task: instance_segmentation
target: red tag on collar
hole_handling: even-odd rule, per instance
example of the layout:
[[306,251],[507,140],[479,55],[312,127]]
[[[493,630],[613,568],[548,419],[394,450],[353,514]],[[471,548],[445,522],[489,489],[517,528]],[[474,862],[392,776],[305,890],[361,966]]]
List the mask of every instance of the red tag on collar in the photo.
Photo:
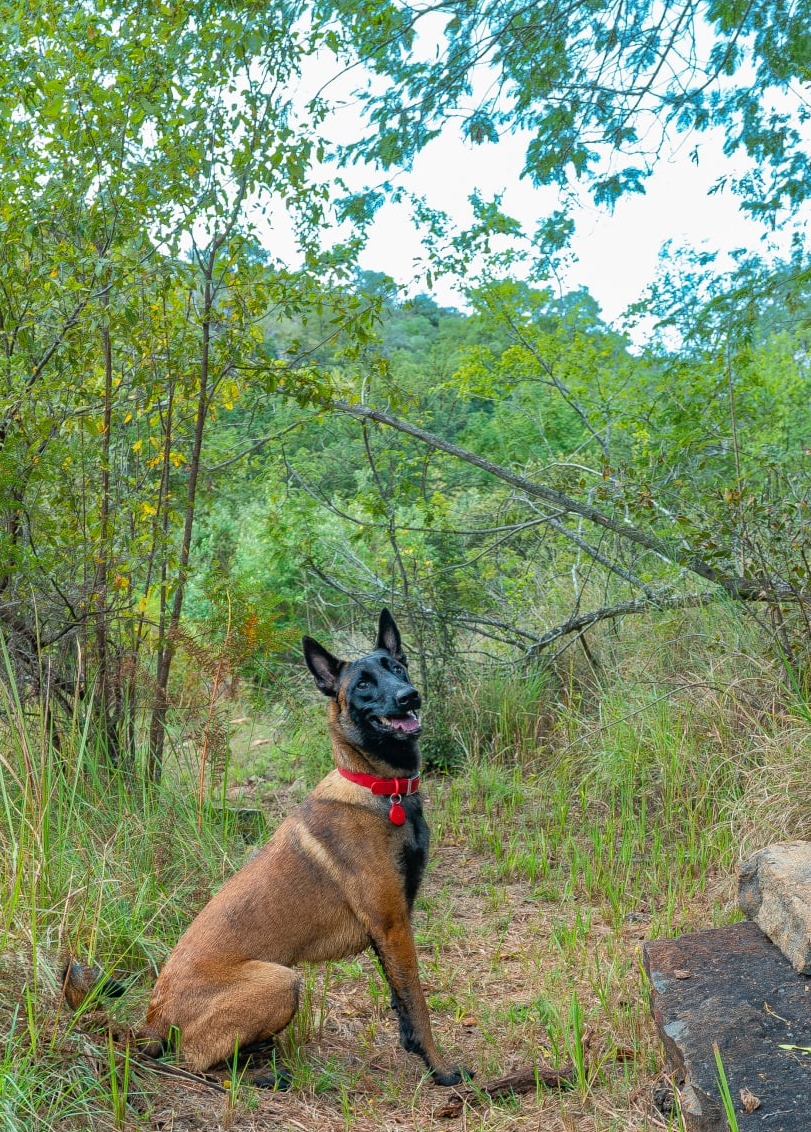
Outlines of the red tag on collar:
[[402,826],[406,820],[406,814],[401,802],[402,796],[408,796],[417,792],[419,788],[420,777],[384,779],[358,772],[352,772],[344,768],[338,767],[338,772],[346,779],[369,789],[376,796],[389,796],[391,800],[388,816],[393,825]]
[[393,795],[388,815],[390,822],[396,826],[400,826],[404,824],[406,820],[406,814],[404,809],[400,802],[400,795]]

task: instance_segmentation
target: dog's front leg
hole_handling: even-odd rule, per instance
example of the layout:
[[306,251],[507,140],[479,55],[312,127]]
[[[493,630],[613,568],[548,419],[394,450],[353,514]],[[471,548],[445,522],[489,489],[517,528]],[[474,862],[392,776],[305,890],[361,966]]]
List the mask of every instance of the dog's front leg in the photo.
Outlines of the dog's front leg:
[[473,1077],[472,1072],[461,1067],[448,1065],[439,1053],[432,1035],[429,1014],[419,977],[416,952],[410,924],[406,918],[382,932],[373,934],[373,947],[380,961],[392,993],[392,1002],[398,1013],[401,1045],[408,1051],[417,1054],[424,1060],[437,1084],[448,1086],[459,1084],[464,1077]]

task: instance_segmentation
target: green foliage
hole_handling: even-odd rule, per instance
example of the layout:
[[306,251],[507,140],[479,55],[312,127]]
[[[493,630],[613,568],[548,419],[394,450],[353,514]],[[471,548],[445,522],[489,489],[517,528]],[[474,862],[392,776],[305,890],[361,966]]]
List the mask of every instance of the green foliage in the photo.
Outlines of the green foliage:
[[[404,23],[396,4],[379,5],[375,20],[356,2],[315,5],[315,13],[332,31],[335,50],[360,59],[373,72],[390,80],[360,91],[371,127],[347,151],[386,168],[409,162],[452,121],[475,146],[494,142],[505,132],[523,131],[527,137],[524,173],[537,184],[569,187],[576,181],[588,183],[596,201],[612,205],[623,193],[642,193],[667,135],[721,128],[728,157],[741,152],[751,160],[734,185],[749,210],[771,224],[783,210],[796,208],[808,195],[808,156],[801,129],[805,114],[798,88],[808,79],[809,11],[805,1],[792,7],[775,0],[743,5],[732,0],[696,6],[685,2],[662,7],[648,0],[635,0],[619,9],[606,2],[564,7],[548,1],[527,8],[514,0],[471,4],[455,0],[444,8],[441,30],[426,9]],[[437,45],[436,51],[413,51],[410,46],[424,19],[426,40]]]
[[[6,13],[11,61],[0,82],[0,100],[18,132],[0,168],[1,199],[0,615],[19,685],[43,703],[57,732],[88,710],[112,764],[133,757],[135,728],[149,715],[153,777],[160,774],[163,742],[194,647],[221,653],[235,671],[265,685],[303,627],[352,625],[358,612],[393,603],[404,622],[428,703],[437,702],[467,652],[489,662],[544,651],[571,610],[570,632],[586,631],[576,617],[704,599],[692,579],[739,596],[790,602],[799,615],[780,612],[781,649],[796,667],[807,580],[808,269],[801,250],[776,270],[746,254],[726,279],[706,259],[669,255],[641,314],[658,319],[658,336],[641,356],[604,323],[592,298],[517,282],[511,269],[526,247],[500,201],[473,196],[471,230],[454,234],[426,204],[419,211],[449,269],[465,269],[479,253],[487,255],[487,279],[470,287],[466,312],[442,309],[429,294],[402,300],[388,276],[356,270],[363,235],[388,186],[331,203],[323,178],[328,146],[324,96],[303,103],[293,89],[318,52],[355,53],[401,85],[369,92],[385,163],[415,152],[468,88],[471,42],[487,28],[492,62],[510,76],[503,103],[473,111],[466,132],[483,146],[508,120],[538,131],[531,158],[537,178],[562,180],[575,168],[606,201],[639,188],[637,122],[630,111],[617,120],[625,78],[598,100],[558,99],[558,82],[585,91],[598,57],[652,85],[645,96],[682,122],[745,114],[748,146],[759,125],[745,101],[715,107],[710,87],[676,106],[652,78],[665,52],[693,34],[692,11],[650,27],[654,10],[640,2],[629,24],[609,29],[600,4],[564,20],[549,10],[548,38],[539,50],[535,12],[452,8],[443,34],[458,66],[409,53],[416,25],[385,3],[362,14],[350,6],[247,13],[225,4],[142,13],[126,3],[66,9],[56,2]],[[796,29],[774,13],[788,52],[779,76],[772,34],[748,16],[718,7],[708,14],[721,53],[695,62],[695,82],[710,70],[737,84],[748,60],[760,60],[763,89],[796,72]],[[286,267],[261,247],[261,238],[283,209],[300,244],[301,268]],[[606,178],[594,162],[594,129],[629,157]],[[754,149],[777,178],[790,158],[766,133]],[[570,218],[559,212],[544,226],[551,250],[565,240]],[[325,251],[319,240],[334,205],[342,219],[340,240]],[[446,766],[455,759],[453,728],[441,725],[444,747],[430,756]],[[331,413],[337,403],[384,415],[383,422]],[[388,425],[419,423],[437,445]],[[391,99],[398,99],[397,138],[390,134]]]
[[[474,652],[487,661],[504,656],[504,648],[530,652],[568,608],[690,601],[691,571],[727,586],[778,587],[790,600],[808,584],[804,552],[807,518],[802,407],[808,399],[803,290],[798,269],[787,264],[784,283],[769,287],[766,266],[747,263],[729,280],[692,278],[676,291],[677,266],[671,258],[650,305],[661,314],[661,336],[644,355],[632,354],[625,339],[602,324],[595,302],[583,292],[562,297],[505,279],[472,291],[470,313],[445,310],[423,297],[399,305],[383,280],[368,283],[384,299],[379,330],[385,378],[362,358],[332,360],[347,396],[422,421],[434,437],[490,460],[496,472],[518,471],[529,489],[537,481],[564,501],[555,509],[505,485],[493,475],[390,428],[268,404],[264,425],[282,439],[282,451],[266,449],[228,485],[234,504],[220,503],[216,514],[228,514],[229,584],[253,595],[280,624],[306,628],[297,610],[320,608],[326,626],[353,623],[358,603],[368,611],[393,603],[402,617],[429,708],[454,681],[460,657]],[[453,765],[458,753],[454,729],[438,718],[443,750],[429,753],[439,766]],[[797,663],[793,641],[805,624],[786,610],[782,646]],[[571,507],[600,512],[603,530],[572,521]],[[792,287],[795,320],[778,319],[781,287]],[[753,300],[743,313],[737,298],[746,290]],[[675,329],[682,340],[666,344]]]
[[[136,710],[151,710],[155,776],[159,774],[172,664],[191,566],[192,531],[208,485],[201,475],[222,420],[237,411],[250,419],[275,394],[289,397],[302,406],[320,405],[334,394],[333,381],[298,350],[273,351],[262,328],[264,319],[317,317],[344,328],[344,350],[361,349],[373,330],[375,304],[334,288],[353,271],[354,237],[323,254],[318,237],[330,205],[318,171],[327,151],[320,129],[326,106],[319,97],[302,106],[292,87],[321,40],[293,6],[251,12],[226,4],[156,8],[148,13],[130,3],[65,5],[54,0],[31,9],[7,4],[1,14],[8,57],[0,83],[0,110],[11,124],[0,164],[0,286],[3,290],[0,317],[0,616],[21,685],[39,694],[42,654],[54,668],[48,696],[62,728],[78,690],[95,685],[98,726],[113,762],[130,748]],[[298,240],[304,267],[292,272],[260,251],[257,233],[282,212]],[[145,670],[154,675],[151,704],[142,700]]]
[[[807,704],[809,613],[809,267],[802,247],[776,267],[743,252],[725,277],[708,257],[665,252],[660,276],[637,313],[657,326],[643,352],[605,324],[592,298],[517,281],[514,265],[529,249],[501,201],[473,195],[470,229],[453,233],[444,215],[418,202],[435,270],[465,271],[484,254],[485,280],[470,283],[466,311],[443,309],[429,293],[403,299],[387,275],[356,270],[363,237],[392,184],[360,192],[325,187],[330,146],[326,96],[302,97],[296,88],[327,54],[362,61],[378,75],[363,95],[375,128],[342,155],[406,164],[463,105],[462,131],[485,150],[506,127],[528,130],[527,173],[539,184],[583,179],[604,204],[644,188],[652,117],[666,130],[723,127],[729,153],[744,149],[758,164],[736,184],[750,209],[770,219],[803,201],[810,181],[800,135],[773,97],[808,75],[804,6],[718,4],[669,10],[638,0],[618,20],[608,6],[449,5],[439,54],[417,51],[421,14],[392,3],[300,5],[46,3],[2,6],[6,62],[0,86],[0,629],[7,644],[0,709],[0,839],[5,867],[0,926],[12,995],[3,1001],[0,1121],[41,1127],[124,1120],[129,1066],[103,1050],[110,1096],[68,1054],[80,1040],[55,1024],[57,941],[134,971],[158,965],[190,914],[243,856],[222,806],[205,797],[208,783],[225,797],[230,736],[221,699],[244,679],[273,705],[273,738],[237,751],[236,766],[299,793],[329,766],[327,745],[296,685],[285,686],[303,630],[364,642],[371,612],[394,606],[424,700],[427,768],[467,773],[439,785],[438,833],[481,858],[494,911],[507,907],[509,885],[527,884],[530,901],[561,903],[542,948],[568,958],[510,1017],[576,1063],[583,1106],[604,1070],[586,1065],[583,1033],[600,1006],[612,1035],[627,1028],[633,958],[619,955],[626,917],[645,909],[651,932],[679,930],[717,862],[729,863],[741,837],[762,828],[790,837],[807,822]],[[736,613],[705,608],[719,593],[769,615],[771,632],[746,639]],[[582,973],[584,947],[599,915],[618,964]],[[572,216],[559,210],[536,233],[546,259],[566,244]],[[300,1040],[318,1038],[329,998],[310,981]],[[293,230],[301,266],[285,265],[261,245],[281,224]],[[500,95],[476,102],[481,67],[492,68]],[[474,997],[448,976],[442,1001]],[[628,619],[649,612],[649,633],[633,638]],[[166,735],[176,754],[159,784]],[[625,981],[621,1007],[609,995],[614,977]],[[447,938],[447,912],[425,928]],[[310,1078],[332,1089],[337,1069]],[[668,608],[698,606],[675,623]]]

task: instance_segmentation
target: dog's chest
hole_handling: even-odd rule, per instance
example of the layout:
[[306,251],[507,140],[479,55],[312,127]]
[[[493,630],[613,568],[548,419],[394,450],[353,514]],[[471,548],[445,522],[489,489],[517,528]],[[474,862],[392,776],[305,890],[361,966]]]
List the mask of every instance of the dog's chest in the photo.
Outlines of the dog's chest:
[[404,891],[409,909],[411,909],[422,879],[427,862],[429,846],[429,830],[423,814],[421,801],[417,795],[405,800],[406,806],[407,820],[404,827],[404,838],[400,853],[400,871],[403,878]]

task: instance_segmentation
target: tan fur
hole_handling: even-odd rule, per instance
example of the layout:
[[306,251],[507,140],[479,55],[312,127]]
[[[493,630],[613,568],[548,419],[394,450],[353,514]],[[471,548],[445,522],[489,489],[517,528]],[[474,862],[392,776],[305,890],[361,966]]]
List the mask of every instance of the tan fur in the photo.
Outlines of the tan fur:
[[[155,984],[142,1033],[152,1054],[179,1031],[182,1062],[196,1073],[232,1056],[235,1050],[269,1038],[287,1026],[298,1006],[300,981],[295,966],[350,957],[371,946],[378,954],[400,1016],[401,1040],[405,1048],[422,1056],[438,1083],[456,1085],[464,1071],[447,1065],[436,1047],[420,982],[409,911],[427,855],[428,833],[417,796],[403,801],[411,816],[401,827],[388,820],[389,801],[333,771],[327,775],[259,852],[216,893],[189,926],[170,955]],[[349,716],[346,691],[358,666],[378,664],[384,679],[419,696],[403,676],[391,671],[399,662],[399,636],[387,611],[382,612],[379,637],[393,641],[394,654],[386,646],[358,662],[340,662],[329,654],[313,668],[306,647],[326,653],[305,637],[305,654],[321,689],[331,695],[329,721],[336,766],[382,777],[408,776],[408,768],[390,760],[408,756],[412,768],[420,765],[416,744],[393,745],[387,761],[363,749],[363,731]]]
[[334,770],[318,785],[299,810],[286,820],[263,850],[224,885],[188,928],[169,958],[156,983],[145,1021],[150,1032],[168,1039],[170,1026],[180,1029],[182,1058],[191,1070],[201,1071],[233,1054],[235,1041],[244,1046],[277,1033],[291,1020],[297,1006],[299,978],[290,968],[302,963],[335,960],[354,955],[373,942],[381,954],[388,977],[410,1011],[422,1043],[433,1064],[444,1066],[431,1036],[427,1010],[419,983],[417,961],[402,884],[394,860],[407,831],[388,822],[368,790],[345,780]]

